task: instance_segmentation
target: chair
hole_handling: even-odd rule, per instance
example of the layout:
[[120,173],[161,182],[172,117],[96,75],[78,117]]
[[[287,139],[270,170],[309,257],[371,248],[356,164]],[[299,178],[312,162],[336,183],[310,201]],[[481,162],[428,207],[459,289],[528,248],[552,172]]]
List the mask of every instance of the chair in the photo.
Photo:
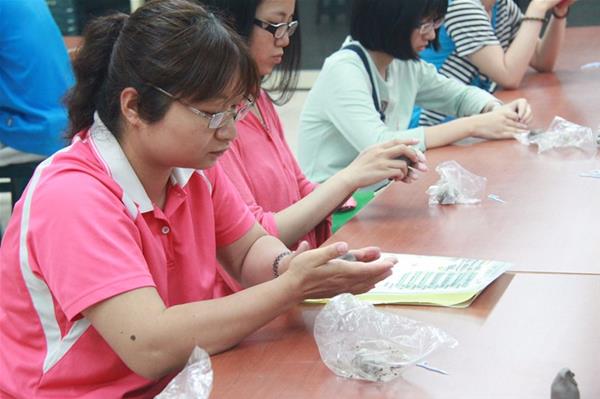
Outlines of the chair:
[[0,177],[3,181],[0,182],[0,192],[5,193],[11,193],[11,210],[20,197],[29,181],[35,169],[40,162],[28,162],[30,163],[13,164],[0,167]]
[[[12,164],[0,167],[0,193],[11,193],[11,210],[23,192],[36,167],[41,161],[36,162],[32,162],[19,164]],[[73,61],[77,54],[77,49],[82,41],[82,36],[63,36],[63,39],[68,50],[71,61]]]

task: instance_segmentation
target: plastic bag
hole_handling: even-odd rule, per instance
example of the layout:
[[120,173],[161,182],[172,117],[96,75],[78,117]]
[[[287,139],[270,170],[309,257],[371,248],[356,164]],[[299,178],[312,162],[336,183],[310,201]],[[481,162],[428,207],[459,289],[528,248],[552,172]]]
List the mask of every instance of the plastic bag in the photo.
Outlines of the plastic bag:
[[213,373],[209,356],[206,351],[199,347],[195,347],[190,357],[186,366],[168,385],[155,399],[208,399],[211,392],[213,381]]
[[455,347],[458,342],[441,330],[395,314],[376,310],[373,305],[362,301],[350,294],[342,294],[335,297],[320,311],[315,320],[314,333],[322,360],[330,370],[342,377],[372,381],[388,381],[397,377],[408,367],[414,365],[442,346]]
[[514,136],[519,142],[525,145],[529,145],[534,144],[538,146],[538,153],[542,153],[552,149],[563,148],[577,148],[592,156],[596,155],[598,144],[598,139],[597,134],[593,132],[591,128],[578,125],[557,116],[550,125],[546,132],[532,132],[517,134]]
[[432,205],[440,204],[444,205],[449,204],[475,204],[480,202],[484,195],[487,179],[476,175],[463,168],[457,161],[447,161],[437,165],[436,170],[441,178],[436,184],[429,187],[426,192],[429,194],[429,204]]

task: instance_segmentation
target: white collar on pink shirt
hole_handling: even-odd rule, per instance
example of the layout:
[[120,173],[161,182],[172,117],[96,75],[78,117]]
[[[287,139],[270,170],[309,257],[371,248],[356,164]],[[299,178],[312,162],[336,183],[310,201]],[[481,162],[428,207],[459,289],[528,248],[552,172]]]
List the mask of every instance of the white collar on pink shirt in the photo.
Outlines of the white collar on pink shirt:
[[[124,192],[124,202],[128,204],[130,198],[139,207],[139,211],[143,213],[148,212],[153,210],[153,205],[117,140],[101,120],[96,112],[94,115],[94,122],[90,130],[89,137],[93,146],[99,158],[104,164],[107,171],[111,176],[120,186]],[[183,168],[174,168],[171,177],[171,183],[184,187],[196,170]]]

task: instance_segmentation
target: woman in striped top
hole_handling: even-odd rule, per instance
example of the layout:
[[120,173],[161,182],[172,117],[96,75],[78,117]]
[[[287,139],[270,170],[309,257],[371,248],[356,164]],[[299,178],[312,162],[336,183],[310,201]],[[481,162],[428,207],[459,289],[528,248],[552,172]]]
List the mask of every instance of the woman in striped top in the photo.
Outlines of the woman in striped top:
[[[508,89],[518,88],[529,66],[540,72],[548,72],[553,70],[564,35],[569,7],[577,0],[532,0],[524,16],[514,0],[451,0],[444,23],[439,32],[441,49],[428,48],[420,54],[423,59],[435,65],[443,75],[483,89],[492,92],[499,86]],[[412,123],[418,121],[421,126],[430,126],[445,121],[446,115],[425,109],[420,115],[416,112]],[[553,12],[544,35],[540,39],[540,33],[548,11]]]

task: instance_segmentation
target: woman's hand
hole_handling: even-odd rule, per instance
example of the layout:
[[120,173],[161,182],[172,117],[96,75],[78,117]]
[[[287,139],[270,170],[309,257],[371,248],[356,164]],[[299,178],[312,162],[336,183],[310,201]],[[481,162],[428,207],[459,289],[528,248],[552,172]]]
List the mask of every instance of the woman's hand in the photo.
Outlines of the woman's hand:
[[397,180],[401,180],[408,183],[414,180],[414,174],[409,170],[409,166],[416,170],[427,171],[426,160],[424,154],[410,146],[418,144],[418,140],[401,140],[397,139],[391,141],[374,145],[362,151],[356,159],[347,167],[342,172],[345,178],[349,183],[353,190],[371,185],[386,179]]
[[560,16],[565,16],[568,12],[569,7],[574,4],[577,0],[562,0],[555,6],[554,7],[554,13]]
[[505,139],[512,138],[515,133],[522,133],[528,131],[528,123],[531,119],[531,109],[526,101],[519,99],[497,108],[493,111],[478,115],[472,116],[474,124],[474,131],[473,136],[488,139]]
[[516,112],[519,118],[519,122],[523,123],[529,126],[533,118],[533,113],[530,105],[527,100],[523,98],[519,98],[498,108],[499,109],[504,108]]
[[[532,16],[539,16],[537,15],[529,15],[529,8],[534,7],[537,11],[545,13],[553,8],[555,8],[557,12],[561,11],[561,16],[563,12],[567,12],[562,7],[566,8],[576,0],[533,0],[530,4],[528,10],[527,15]],[[570,4],[566,6],[562,3],[567,3]]]
[[376,283],[391,275],[391,269],[396,262],[396,259],[380,259],[380,252],[378,248],[369,247],[349,252],[358,260],[354,261],[346,261],[337,258],[348,253],[348,247],[346,243],[341,242],[313,250],[307,250],[307,243],[302,243],[294,254],[289,256],[286,262],[286,272],[279,277],[293,280],[293,286],[297,288],[300,299],[310,299],[329,298],[341,293],[360,294],[372,289]]

